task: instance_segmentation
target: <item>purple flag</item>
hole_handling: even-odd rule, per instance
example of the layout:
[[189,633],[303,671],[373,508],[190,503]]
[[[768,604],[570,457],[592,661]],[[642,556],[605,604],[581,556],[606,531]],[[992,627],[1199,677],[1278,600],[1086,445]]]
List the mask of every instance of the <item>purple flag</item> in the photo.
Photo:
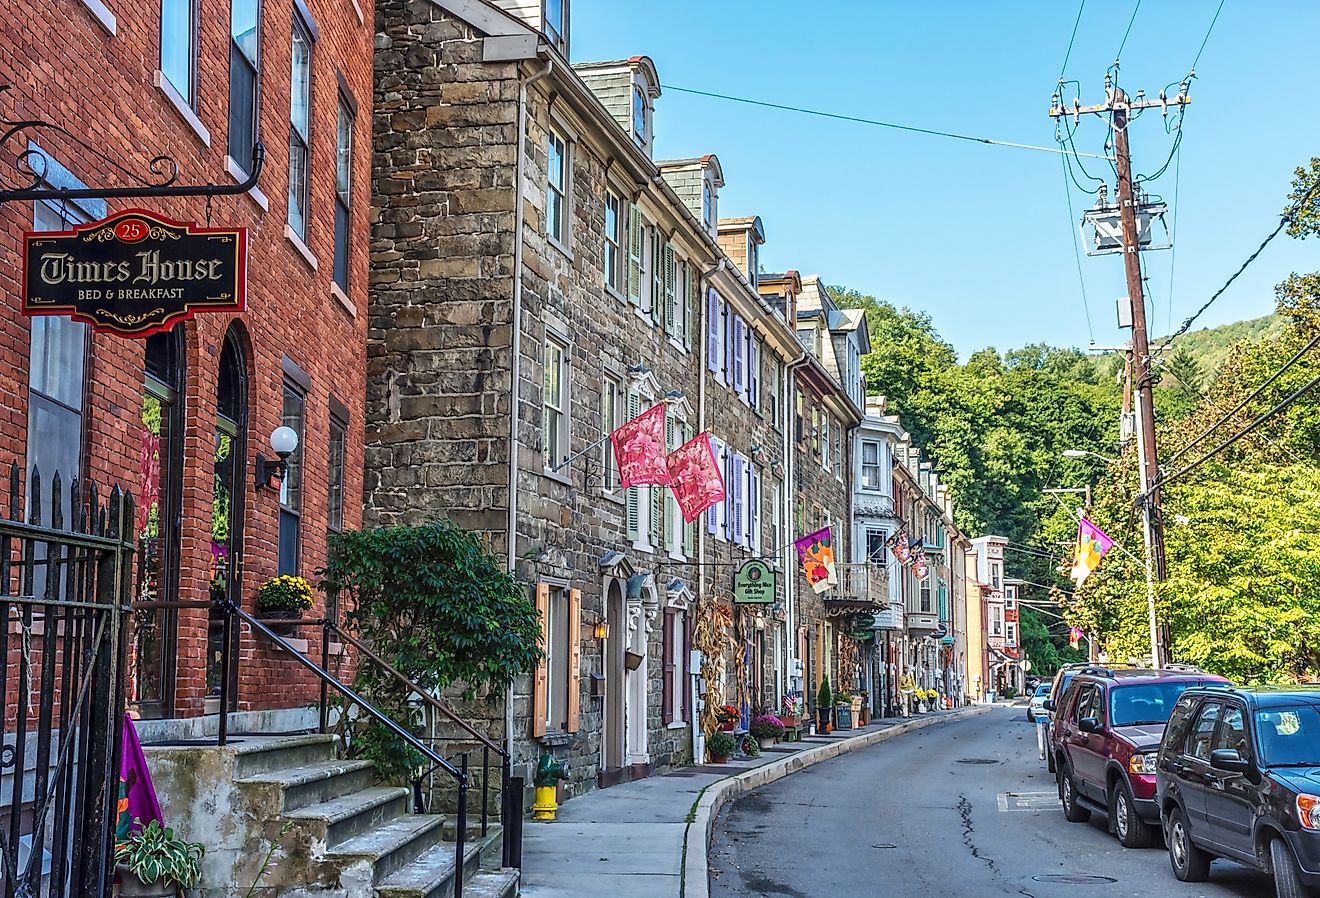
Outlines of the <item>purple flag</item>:
[[120,783],[116,832],[116,843],[123,843],[135,831],[140,828],[134,821],[144,825],[152,821],[164,822],[147,763],[131,716],[125,712],[121,749]]

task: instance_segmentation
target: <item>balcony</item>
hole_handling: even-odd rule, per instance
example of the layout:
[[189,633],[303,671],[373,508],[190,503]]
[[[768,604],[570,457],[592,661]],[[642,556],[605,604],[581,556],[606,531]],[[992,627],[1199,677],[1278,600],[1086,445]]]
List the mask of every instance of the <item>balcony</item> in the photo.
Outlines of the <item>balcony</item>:
[[864,613],[877,613],[888,605],[888,580],[886,567],[869,562],[836,564],[839,584],[821,596],[829,617],[840,617]]

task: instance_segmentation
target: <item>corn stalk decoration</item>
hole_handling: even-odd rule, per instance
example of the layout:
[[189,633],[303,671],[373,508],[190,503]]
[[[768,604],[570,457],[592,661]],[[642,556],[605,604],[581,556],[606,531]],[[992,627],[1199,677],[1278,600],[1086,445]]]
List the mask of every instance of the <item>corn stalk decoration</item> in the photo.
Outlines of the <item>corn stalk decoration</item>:
[[846,636],[839,640],[839,651],[838,680],[840,689],[854,689],[857,677],[857,644],[855,640]]
[[699,721],[703,732],[709,733],[719,728],[715,710],[725,703],[723,688],[726,651],[734,645],[731,632],[732,616],[732,606],[720,604],[718,594],[711,592],[696,604],[693,644],[706,660],[701,671],[705,687],[705,700]]

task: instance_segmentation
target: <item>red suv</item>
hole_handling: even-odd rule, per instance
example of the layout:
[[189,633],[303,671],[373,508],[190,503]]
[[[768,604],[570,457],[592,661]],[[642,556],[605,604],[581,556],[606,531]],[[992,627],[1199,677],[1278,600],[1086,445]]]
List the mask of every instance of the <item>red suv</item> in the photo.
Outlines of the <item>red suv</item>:
[[1125,847],[1150,847],[1159,837],[1160,812],[1155,797],[1158,752],[1165,726],[1182,692],[1190,687],[1225,684],[1229,681],[1188,667],[1174,666],[1159,670],[1087,667],[1075,675],[1057,704],[1051,735],[1051,754],[1055,762],[1060,797],[1066,819],[1073,823],[1089,820],[1093,809],[1107,814],[1110,828]]

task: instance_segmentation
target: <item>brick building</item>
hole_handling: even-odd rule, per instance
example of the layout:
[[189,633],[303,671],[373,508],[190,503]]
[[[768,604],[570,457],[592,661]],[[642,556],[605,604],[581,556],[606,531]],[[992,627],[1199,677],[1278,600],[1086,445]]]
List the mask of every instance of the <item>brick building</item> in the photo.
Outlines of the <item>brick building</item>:
[[[179,185],[235,184],[248,179],[258,141],[267,151],[257,189],[238,196],[4,203],[0,211],[0,463],[40,468],[45,484],[54,474],[129,488],[139,497],[137,599],[202,603],[224,592],[251,611],[257,586],[279,572],[312,578],[324,562],[328,532],[360,523],[367,263],[364,234],[370,201],[368,117],[357,109],[371,103],[371,25],[356,2],[332,0],[192,0],[156,5],[109,0],[11,0],[0,9],[0,118],[51,123],[20,130],[0,150],[0,186],[14,188],[33,180],[56,188],[121,186],[154,179],[149,164],[158,155],[177,161]],[[246,312],[203,314],[142,341],[104,334],[66,317],[24,317],[18,276],[24,232],[64,230],[133,206],[173,219],[249,229]],[[194,718],[218,711],[219,620],[204,607],[133,614],[131,703],[144,718]],[[239,641],[234,707],[241,711],[302,707],[314,694],[310,679],[293,663],[245,633]],[[301,436],[283,488],[254,488],[258,453],[273,457],[268,436],[283,423]],[[316,632],[304,632],[310,652],[318,652]]]

